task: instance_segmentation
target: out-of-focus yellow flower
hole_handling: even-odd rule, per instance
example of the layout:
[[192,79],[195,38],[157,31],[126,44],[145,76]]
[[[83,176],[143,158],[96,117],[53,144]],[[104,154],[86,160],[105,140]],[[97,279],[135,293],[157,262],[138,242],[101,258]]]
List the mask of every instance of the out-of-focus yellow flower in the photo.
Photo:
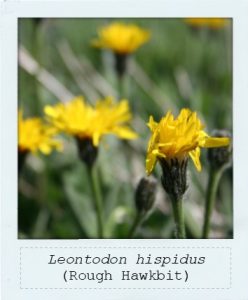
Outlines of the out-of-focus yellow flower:
[[58,132],[55,128],[50,126],[43,123],[41,119],[37,117],[31,118],[23,119],[23,114],[21,109],[18,114],[18,150],[21,152],[29,152],[36,153],[39,151],[46,155],[50,154],[53,149],[62,150],[62,145],[60,141],[54,139],[54,135]]
[[207,27],[214,30],[223,28],[224,27],[229,23],[229,20],[225,18],[186,18],[185,21],[187,23],[193,27]]
[[137,26],[132,24],[126,24],[115,22],[111,24],[103,27],[99,30],[98,34],[98,38],[92,41],[93,46],[101,48],[110,49],[115,53],[120,54],[129,54],[133,52],[138,48],[148,41],[150,37],[150,31],[144,30]]
[[179,162],[185,160],[189,156],[191,157],[197,170],[201,171],[200,154],[200,147],[206,148],[223,147],[229,145],[230,139],[228,138],[224,138],[210,137],[203,129],[204,127],[196,113],[184,108],[176,119],[170,111],[161,119],[159,123],[155,122],[151,115],[148,125],[152,133],[152,135],[149,141],[148,146],[146,164],[146,170],[147,174],[151,173],[155,165],[157,160],[166,160],[177,159]]
[[80,139],[91,139],[95,147],[97,147],[102,136],[109,134],[115,135],[123,139],[133,139],[137,138],[137,134],[130,128],[127,125],[132,116],[129,109],[128,100],[122,100],[118,103],[114,105],[112,98],[109,97],[98,101],[95,107],[86,104],[83,97],[77,97],[64,104],[60,103],[54,106],[45,106],[45,113],[48,117],[48,120],[57,128],[61,131]]

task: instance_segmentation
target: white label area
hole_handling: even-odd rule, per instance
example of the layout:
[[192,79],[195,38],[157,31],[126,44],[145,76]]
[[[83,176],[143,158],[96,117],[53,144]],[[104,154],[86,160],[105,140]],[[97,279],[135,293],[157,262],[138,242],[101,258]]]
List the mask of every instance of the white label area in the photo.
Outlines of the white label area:
[[227,289],[231,288],[231,249],[227,247],[212,248],[202,247],[145,247],[40,247],[20,247],[20,289],[45,289],[49,288],[53,289],[98,289],[118,288],[121,289],[144,289],[151,288],[166,289],[170,288],[187,289]]

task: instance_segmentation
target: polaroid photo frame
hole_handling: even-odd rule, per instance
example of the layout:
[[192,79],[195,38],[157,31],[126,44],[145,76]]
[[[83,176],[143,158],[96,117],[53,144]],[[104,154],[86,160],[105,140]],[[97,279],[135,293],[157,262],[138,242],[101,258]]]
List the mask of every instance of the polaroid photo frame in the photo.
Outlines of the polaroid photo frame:
[[[127,299],[187,299],[248,300],[246,259],[248,251],[247,185],[246,181],[248,144],[246,137],[247,126],[246,121],[248,85],[247,67],[248,1],[200,1],[190,0],[160,1],[100,1],[5,1],[0,3],[1,79],[1,249],[1,291],[3,300],[42,299]],[[206,118],[203,110],[199,108],[199,117],[186,110],[170,124],[159,127],[159,132],[177,127],[179,118],[186,125],[178,131],[173,131],[169,143],[160,147],[157,143],[151,143],[152,150],[147,158],[148,162],[155,158],[162,168],[147,164],[146,172],[154,171],[158,180],[162,173],[162,182],[157,182],[160,197],[166,193],[175,200],[170,211],[172,223],[168,234],[161,233],[161,214],[155,216],[142,230],[143,218],[153,205],[154,182],[145,176],[145,166],[135,165],[132,170],[144,175],[144,180],[137,186],[137,180],[130,191],[130,186],[126,189],[124,179],[122,189],[115,191],[117,199],[122,199],[126,193],[136,193],[136,203],[128,211],[123,203],[115,213],[113,221],[108,223],[101,213],[102,207],[99,203],[99,187],[108,188],[120,175],[123,180],[128,173],[121,174],[113,154],[109,148],[126,149],[122,163],[128,169],[133,162],[131,153],[138,149],[145,159],[147,149],[140,143],[129,141],[135,136],[134,129],[149,121],[146,117],[135,119],[133,127],[114,125],[102,131],[107,122],[98,123],[102,116],[118,117],[124,111],[129,115],[129,110],[150,112],[159,123],[157,103],[147,101],[145,110],[139,103],[113,102],[108,98],[98,106],[86,104],[82,98],[77,98],[76,108],[70,107],[77,114],[83,109],[89,113],[90,131],[75,131],[75,127],[69,127],[64,118],[68,112],[65,103],[57,110],[55,98],[68,102],[80,89],[85,98],[97,98],[99,91],[103,99],[112,91],[124,95],[137,76],[143,80],[143,93],[132,88],[138,100],[151,92],[158,102],[164,87],[154,89],[158,75],[151,77],[133,61],[127,61],[129,54],[137,49],[148,40],[148,35],[154,34],[161,38],[157,31],[167,25],[175,33],[180,26],[181,38],[190,35],[197,47],[199,38],[205,41],[204,47],[211,47],[211,54],[213,59],[217,44],[222,48],[221,36],[229,40],[228,55],[229,75],[224,78],[221,86],[216,85],[215,78],[211,83],[222,100],[217,99]],[[232,170],[219,198],[231,199],[233,207],[229,216],[229,231],[216,222],[214,234],[209,239],[209,223],[204,236],[197,234],[197,221],[192,226],[193,233],[186,228],[186,239],[179,198],[184,194],[186,187],[192,192],[193,181],[184,181],[189,172],[195,174],[194,165],[199,168],[196,151],[212,143],[227,148],[227,139],[232,143]],[[76,205],[72,211],[67,207],[56,206],[55,198],[63,197],[65,181],[69,182],[68,186],[79,183],[71,174],[71,158],[77,151],[79,168],[75,172],[84,177],[86,189],[90,190],[91,175],[94,195],[92,207],[97,209],[85,214],[84,226],[77,224],[82,208]],[[200,120],[211,120],[220,100],[225,102],[221,91],[227,87],[231,135],[217,135],[214,141],[199,124]],[[77,34],[78,19],[85,26],[84,31],[92,40],[93,52],[91,62],[73,54],[69,44],[61,34],[60,45],[56,44],[57,34],[53,29],[59,19],[67,37]],[[105,44],[100,32],[97,40],[97,30],[114,21],[130,23],[134,20],[141,27],[148,27],[149,34],[138,27],[132,28],[136,35],[125,50],[121,49],[120,35],[122,29],[118,29],[111,47]],[[188,84],[190,77],[177,67],[175,76],[176,96],[185,97],[186,103],[171,103],[173,114],[179,113],[181,108],[187,106]],[[198,126],[198,144],[187,150],[186,155],[192,158],[193,162],[189,161],[170,148],[177,133],[184,143],[189,133]],[[35,110],[28,98],[35,95],[31,89],[37,84],[45,87],[38,96],[52,102],[40,102],[45,108],[44,124],[39,120],[27,120],[31,115],[25,116],[25,110],[32,114]],[[57,181],[55,190],[53,184],[47,201],[54,201],[38,213],[36,207],[21,198],[19,189],[39,200],[41,208],[49,183]],[[33,154],[37,149],[24,147],[39,147],[39,151],[48,154],[53,147],[61,151],[61,138],[65,144],[67,164],[57,157],[40,159],[39,155]],[[106,163],[101,170],[104,180],[98,184],[92,167],[97,155]],[[223,21],[228,21],[229,28],[225,36],[199,27],[220,27]],[[117,135],[117,139],[107,138],[106,143],[98,153],[98,144],[105,132]],[[177,50],[188,49],[188,45],[181,41],[180,46],[171,51],[166,66],[170,67],[169,59],[175,59]],[[42,39],[36,40],[43,19],[50,21]],[[225,68],[225,62],[210,60],[205,70],[211,74],[210,66]],[[46,50],[52,55],[41,59],[38,45],[43,45],[48,36]],[[151,135],[156,135],[155,127],[161,125],[150,121],[151,134],[146,129],[144,146]],[[20,145],[22,127],[36,130],[34,134],[28,133]],[[108,177],[109,160],[116,168],[116,178]],[[127,83],[122,80],[126,67],[134,75]],[[50,210],[63,221],[50,225]],[[66,82],[68,76],[59,72],[62,62],[66,73],[71,73],[71,83]],[[44,165],[48,164],[52,170],[50,177],[45,177]],[[54,229],[41,235],[44,222]],[[61,163],[67,175],[60,181],[62,172],[53,173],[61,167]],[[43,183],[37,187],[35,180],[38,174],[43,177]],[[78,220],[72,225],[67,219],[67,213]],[[23,162],[27,164],[25,175],[19,175]],[[192,54],[192,66],[199,58],[197,51]],[[101,47],[110,49],[115,55],[103,52],[99,54]],[[101,60],[107,70],[104,74],[97,64]],[[60,138],[54,141],[53,136],[66,127]],[[147,60],[144,53],[139,62],[152,60],[152,54]],[[198,221],[205,222],[202,207]],[[167,111],[167,105],[160,114],[161,119]],[[206,25],[206,19],[219,21]],[[116,230],[115,223],[117,219],[122,221]],[[92,171],[90,176],[85,180],[87,170]],[[43,144],[36,145],[38,136]],[[77,20],[68,26],[67,20]],[[198,176],[206,185],[207,179]],[[153,67],[148,64],[144,69],[148,70]],[[80,170],[83,159],[84,173]],[[115,141],[123,137],[128,141]],[[56,120],[61,108],[63,113]],[[24,48],[25,40],[30,48]],[[186,148],[180,148],[183,156]],[[75,122],[74,114],[69,121]],[[197,84],[191,87],[197,89]]]

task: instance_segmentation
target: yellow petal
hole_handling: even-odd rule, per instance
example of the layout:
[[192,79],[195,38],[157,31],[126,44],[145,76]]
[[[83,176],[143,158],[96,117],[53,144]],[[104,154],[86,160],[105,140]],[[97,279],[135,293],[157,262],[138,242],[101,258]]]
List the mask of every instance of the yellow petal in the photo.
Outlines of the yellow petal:
[[114,128],[116,129],[112,132],[121,138],[126,139],[134,139],[138,138],[138,136],[134,131],[127,127],[123,126],[122,127],[116,128]]
[[56,109],[55,109],[51,106],[47,106],[49,105],[45,106],[44,110],[45,114],[46,114],[51,117],[57,117],[58,115],[58,113]]
[[219,137],[221,138],[215,137],[207,137],[206,139],[203,147],[209,148],[220,147],[224,147],[229,145],[230,143],[230,139],[226,137]]
[[151,153],[147,156],[146,163],[146,171],[147,175],[150,175],[156,164],[156,155],[154,155]]
[[46,155],[50,154],[52,149],[51,148],[48,144],[41,144],[39,148],[42,153]]
[[201,171],[200,155],[200,149],[198,146],[196,149],[189,152],[189,154],[191,158],[192,159],[195,166],[198,171]]
[[100,134],[98,133],[94,133],[93,136],[93,145],[96,147],[98,147],[100,139]]
[[152,154],[156,156],[155,157],[167,158],[166,157],[166,155],[158,150],[159,149],[154,149],[153,151],[152,149]]
[[154,132],[156,129],[158,125],[158,123],[154,121],[153,117],[151,116],[150,115],[149,122],[147,124],[148,128],[149,127],[152,132]]

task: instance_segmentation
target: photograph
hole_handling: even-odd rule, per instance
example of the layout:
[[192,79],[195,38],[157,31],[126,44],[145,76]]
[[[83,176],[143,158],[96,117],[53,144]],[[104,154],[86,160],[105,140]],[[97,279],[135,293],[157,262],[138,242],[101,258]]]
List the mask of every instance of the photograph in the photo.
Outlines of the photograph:
[[18,140],[18,239],[233,239],[233,50],[233,26],[231,18],[187,18],[18,18]]

